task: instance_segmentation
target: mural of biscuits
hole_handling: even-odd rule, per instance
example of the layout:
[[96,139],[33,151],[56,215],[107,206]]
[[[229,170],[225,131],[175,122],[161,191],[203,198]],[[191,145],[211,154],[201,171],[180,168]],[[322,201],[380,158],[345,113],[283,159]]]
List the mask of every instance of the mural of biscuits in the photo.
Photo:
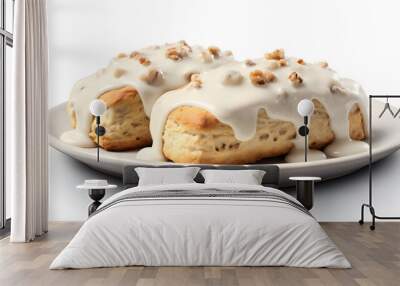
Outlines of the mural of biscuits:
[[222,52],[219,48],[212,46],[208,48],[204,48],[197,46],[189,46],[184,40],[180,42],[161,46],[151,46],[128,54],[120,53],[113,59],[108,66],[89,76],[77,82],[71,92],[67,107],[73,130],[68,131],[61,135],[61,141],[81,147],[93,147],[95,140],[95,121],[89,111],[90,102],[97,98],[105,102],[107,106],[107,111],[102,117],[102,124],[106,130],[106,134],[100,138],[100,146],[106,150],[115,151],[131,150],[150,145],[152,141],[149,129],[149,119],[153,105],[159,97],[168,91],[182,87],[190,81],[192,75],[215,68],[232,60],[232,53],[228,51]]
[[[150,129],[153,142],[153,146],[140,151],[137,158],[151,160],[169,160],[180,163],[241,164],[253,163],[264,158],[287,155],[286,162],[297,161],[295,151],[303,148],[304,140],[296,134],[298,127],[302,125],[302,119],[297,112],[297,106],[300,100],[308,99],[313,101],[315,108],[314,113],[311,117],[309,146],[312,150],[311,156],[316,160],[326,158],[324,151],[328,145],[327,153],[339,152],[346,148],[351,148],[354,154],[360,146],[359,141],[366,138],[366,95],[357,83],[348,79],[342,79],[325,63],[308,63],[301,59],[285,57],[283,49],[266,54],[264,58],[242,62],[231,62],[217,68],[192,77],[192,82],[183,88],[168,92],[155,103],[150,121]],[[364,152],[365,146],[361,145]]]
[[176,43],[149,47],[127,54],[118,54],[107,67],[77,82],[73,88],[67,105],[67,109],[73,129],[63,133],[60,138],[64,142],[81,147],[94,147],[96,141],[95,120],[88,110],[92,99],[100,99],[108,106],[101,123],[107,132],[100,139],[99,146],[108,151],[138,150],[137,159],[149,161],[171,161],[177,163],[226,164],[250,164],[265,158],[284,156],[286,162],[302,161],[304,142],[297,132],[303,121],[297,111],[297,105],[303,99],[310,99],[315,106],[310,122],[309,144],[311,161],[344,154],[365,151],[365,143],[361,141],[367,138],[366,123],[366,95],[357,83],[349,79],[343,79],[324,62],[311,63],[299,58],[286,58],[284,50],[280,49],[265,54],[263,58],[246,60],[241,62],[233,60],[231,51],[223,52],[216,47],[189,46],[184,40]]

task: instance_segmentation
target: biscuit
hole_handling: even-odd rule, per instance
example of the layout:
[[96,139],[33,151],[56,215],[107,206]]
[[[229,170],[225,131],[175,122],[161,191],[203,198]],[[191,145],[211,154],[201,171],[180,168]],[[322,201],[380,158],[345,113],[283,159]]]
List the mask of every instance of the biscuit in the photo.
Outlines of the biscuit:
[[330,118],[324,106],[317,99],[313,99],[312,101],[314,105],[314,111],[312,117],[311,115],[310,124],[309,143],[309,147],[313,149],[322,149],[331,143],[335,140],[335,135],[330,125]]
[[[297,135],[295,125],[291,122],[269,118],[265,110],[261,109],[258,115],[256,135],[248,141],[240,141],[235,138],[232,128],[228,125],[222,123],[211,113],[198,107],[182,106],[171,112],[168,117],[163,134],[163,153],[166,158],[176,163],[239,164],[253,163],[264,158],[268,158],[285,155],[294,147],[293,140]],[[335,135],[330,125],[330,118],[325,108],[318,100],[314,99],[315,109],[310,121],[309,148],[321,150],[330,144],[335,140]],[[349,115],[349,121],[350,137],[355,140],[365,139],[366,135],[364,129],[362,113],[357,105]]]
[[[101,125],[105,128],[106,132],[100,139],[99,145],[106,150],[115,151],[121,151],[135,149],[150,145],[152,141],[149,129],[149,120],[144,111],[143,105],[137,91],[131,87],[125,87],[120,89],[110,91],[100,96],[100,99],[105,102],[107,106],[107,110],[101,118]],[[91,131],[89,135],[95,143],[97,137],[95,133],[96,123],[94,119],[91,126]]]
[[356,140],[363,140],[368,137],[365,128],[364,119],[363,114],[359,105],[360,104],[354,104],[352,108],[349,113],[349,135],[351,139]]
[[280,120],[276,120],[269,118],[264,110],[260,110],[257,121],[257,130],[255,135],[252,139],[242,142],[235,138],[234,133],[231,127],[222,123],[214,116],[209,112],[200,108],[188,106],[184,106],[178,108],[171,112],[166,123],[163,138],[163,152],[166,158],[177,163],[198,163],[221,164],[236,164],[253,163],[263,158],[283,155],[288,153],[293,147],[292,139],[296,137],[296,130],[294,124]]
[[[115,151],[134,150],[151,144],[151,138],[149,128],[149,118],[154,102],[166,92],[182,87],[188,83],[192,75],[221,66],[225,63],[233,61],[231,52],[222,52],[216,47],[205,48],[198,46],[189,46],[184,40],[176,43],[148,47],[128,54],[120,53],[113,59],[108,66],[85,78],[78,81],[74,86],[67,105],[67,109],[73,130],[69,130],[61,135],[61,139],[68,143],[83,147],[90,147],[91,139],[96,144],[95,123],[89,112],[89,104],[93,99],[102,99],[107,105],[107,111],[101,117],[101,123],[107,132],[100,139],[99,145],[106,150]],[[89,140],[80,140],[85,137]]]
[[[366,96],[359,84],[349,79],[341,79],[336,72],[324,65],[308,63],[302,59],[284,58],[283,50],[278,50],[262,59],[228,64],[192,77],[191,84],[179,89],[174,90],[159,99],[153,108],[151,131],[153,138],[152,151],[137,154],[144,159],[149,153],[156,158],[163,158],[179,163],[238,164],[254,163],[260,159],[286,155],[294,148],[304,149],[304,140],[296,133],[305,121],[298,111],[298,103],[305,98],[314,103],[314,111],[309,120],[309,149],[323,150],[337,140],[352,144],[352,140],[362,140],[367,137],[364,114],[366,103]],[[246,141],[237,139],[253,137]],[[338,144],[331,148],[341,148]]]

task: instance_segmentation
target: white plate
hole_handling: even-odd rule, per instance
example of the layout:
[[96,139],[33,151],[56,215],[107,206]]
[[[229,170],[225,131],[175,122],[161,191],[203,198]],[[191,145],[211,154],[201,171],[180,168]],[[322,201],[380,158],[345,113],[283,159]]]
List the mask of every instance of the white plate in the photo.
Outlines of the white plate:
[[[174,164],[170,162],[153,162],[140,160],[136,159],[136,151],[118,152],[111,152],[100,149],[100,164],[96,160],[96,148],[82,148],[70,145],[59,140],[59,136],[65,131],[70,129],[70,122],[66,110],[66,102],[50,109],[49,114],[49,142],[52,147],[84,163],[97,170],[113,175],[121,176],[123,166],[129,164],[157,165],[168,164]],[[278,166],[280,170],[279,175],[280,186],[288,186],[294,184],[288,178],[292,176],[315,176],[320,177],[324,180],[336,178],[353,172],[367,165],[369,159],[368,152],[365,152],[349,156],[305,163],[280,163],[277,159],[269,160],[256,164],[250,164],[253,166],[260,166],[273,163]],[[393,119],[388,116],[378,119],[378,115],[383,107],[383,103],[374,101],[373,128],[373,160],[376,161],[385,157],[396,151],[400,148],[400,122],[395,123],[400,119]]]

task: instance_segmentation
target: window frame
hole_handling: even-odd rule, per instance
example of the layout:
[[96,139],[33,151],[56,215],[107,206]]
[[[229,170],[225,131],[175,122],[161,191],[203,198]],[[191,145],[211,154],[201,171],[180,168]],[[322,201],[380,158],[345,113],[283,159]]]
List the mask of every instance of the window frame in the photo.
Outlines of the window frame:
[[13,33],[7,31],[6,26],[6,22],[7,16],[13,18],[14,14],[15,0],[11,0],[13,5],[12,12],[13,15],[7,15],[6,6],[6,0],[0,0],[1,9],[0,11],[1,15],[0,28],[0,98],[0,238],[5,233],[9,232],[10,224],[10,220],[6,218],[6,204],[5,173],[5,133],[6,125],[5,121],[6,85],[6,54],[7,46],[13,49]]

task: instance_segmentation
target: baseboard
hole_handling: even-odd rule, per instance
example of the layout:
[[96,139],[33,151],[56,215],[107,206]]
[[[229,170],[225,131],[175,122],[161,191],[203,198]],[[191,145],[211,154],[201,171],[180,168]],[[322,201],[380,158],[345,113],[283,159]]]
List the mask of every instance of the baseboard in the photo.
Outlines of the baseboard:
[[0,231],[0,239],[2,239],[10,235],[11,222],[11,218],[10,218],[6,219],[6,220],[4,228],[1,228]]

